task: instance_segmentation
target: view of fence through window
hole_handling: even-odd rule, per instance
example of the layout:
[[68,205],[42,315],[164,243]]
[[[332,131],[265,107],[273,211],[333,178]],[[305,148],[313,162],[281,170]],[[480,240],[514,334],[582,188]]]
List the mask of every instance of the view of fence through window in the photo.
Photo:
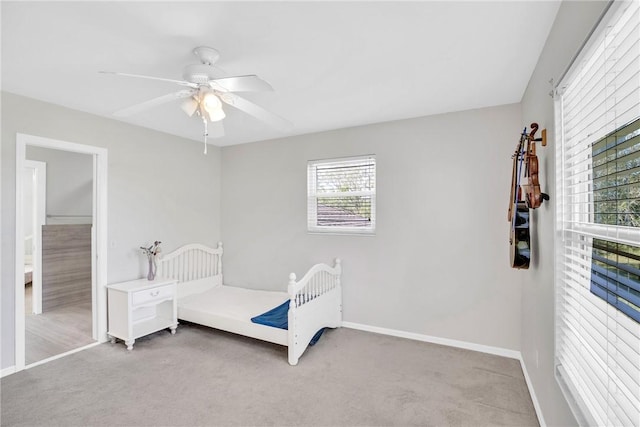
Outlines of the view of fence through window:
[[[592,149],[593,183],[593,201],[594,222],[600,224],[633,227],[640,227],[640,117],[629,124],[624,126],[593,144]],[[593,244],[591,279],[591,292],[607,302],[636,321],[640,323],[640,246],[625,245],[594,238]]]
[[310,231],[316,232],[343,232],[361,234],[372,234],[375,230],[376,161],[374,155],[368,156],[310,161],[308,165],[308,226]]
[[344,165],[318,165],[316,172],[317,212],[317,224],[323,226],[337,225],[362,227],[371,225],[371,195],[365,194],[374,190],[375,180],[375,162],[367,161],[360,164]]

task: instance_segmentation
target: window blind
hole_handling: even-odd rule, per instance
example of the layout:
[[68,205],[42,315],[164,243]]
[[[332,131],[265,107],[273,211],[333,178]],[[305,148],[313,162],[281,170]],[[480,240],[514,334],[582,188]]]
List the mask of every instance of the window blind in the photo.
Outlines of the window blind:
[[374,156],[313,161],[308,162],[308,230],[313,232],[362,233],[372,234],[375,230],[375,215],[376,165]]
[[556,289],[555,350],[556,376],[581,424],[616,426],[640,426],[640,250],[640,54],[640,14],[638,1],[615,1],[558,87],[556,99],[556,166],[557,198]]

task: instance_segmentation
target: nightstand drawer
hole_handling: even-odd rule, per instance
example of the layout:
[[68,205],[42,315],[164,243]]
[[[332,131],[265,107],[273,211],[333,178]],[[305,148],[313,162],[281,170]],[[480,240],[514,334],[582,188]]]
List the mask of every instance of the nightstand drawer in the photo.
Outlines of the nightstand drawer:
[[173,297],[174,293],[174,285],[169,285],[160,287],[149,289],[133,292],[132,297],[132,307],[148,304],[156,301]]

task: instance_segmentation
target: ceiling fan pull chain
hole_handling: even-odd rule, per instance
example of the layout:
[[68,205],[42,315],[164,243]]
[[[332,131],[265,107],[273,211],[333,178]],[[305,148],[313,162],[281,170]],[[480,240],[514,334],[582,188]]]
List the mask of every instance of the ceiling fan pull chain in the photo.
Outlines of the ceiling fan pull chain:
[[208,124],[206,119],[203,115],[204,129],[204,153],[206,156],[207,152],[207,146],[208,128]]

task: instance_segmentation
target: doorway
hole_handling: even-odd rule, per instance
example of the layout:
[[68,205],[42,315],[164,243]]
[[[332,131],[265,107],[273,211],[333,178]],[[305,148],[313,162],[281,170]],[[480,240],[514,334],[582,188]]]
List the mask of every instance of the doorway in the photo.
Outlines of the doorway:
[[[16,279],[15,311],[16,315],[15,366],[18,371],[106,341],[106,207],[107,149],[23,134],[18,134],[16,140]],[[90,186],[87,212],[74,215],[51,213],[40,230],[40,236],[35,237],[34,253],[45,252],[39,267],[34,266],[34,270],[45,273],[62,265],[58,257],[68,249],[58,250],[57,245],[65,242],[79,250],[69,261],[71,268],[77,269],[81,266],[86,286],[80,290],[81,295],[74,290],[72,298],[82,299],[83,318],[75,305],[68,314],[71,302],[66,293],[79,275],[77,271],[72,274],[74,278],[63,283],[62,292],[51,298],[53,287],[48,287],[39,293],[34,283],[31,288],[25,287],[24,265],[26,256],[25,251],[27,233],[29,229],[24,211],[30,205],[24,201],[28,193],[23,176],[25,168],[30,162],[28,152],[32,153],[38,150],[84,158],[88,163],[89,182],[83,185]],[[60,335],[62,331],[57,327],[68,328],[71,334],[60,340],[62,346],[43,345],[49,336]],[[78,192],[73,192],[61,206],[75,203],[81,198]],[[47,309],[52,301],[66,305],[64,317],[59,309]],[[50,349],[29,355],[27,348],[41,350],[43,346]],[[34,296],[33,303],[26,307],[25,300]],[[47,265],[47,247],[53,255]],[[77,326],[81,326],[83,336],[79,340]],[[44,302],[43,310],[39,313],[36,306]],[[32,326],[37,331],[36,337],[31,336]],[[44,319],[55,312],[55,317]]]

